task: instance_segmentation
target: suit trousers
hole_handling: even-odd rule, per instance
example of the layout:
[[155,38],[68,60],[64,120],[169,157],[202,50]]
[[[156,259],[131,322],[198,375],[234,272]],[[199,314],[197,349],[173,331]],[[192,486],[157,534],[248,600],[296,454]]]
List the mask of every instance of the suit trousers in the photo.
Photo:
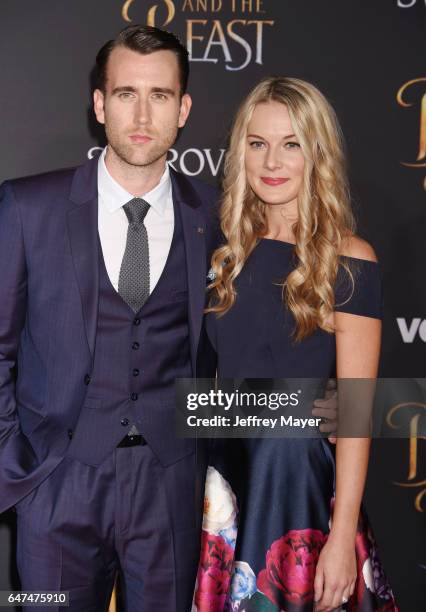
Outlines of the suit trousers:
[[[194,495],[194,513],[180,511],[182,499],[189,500],[195,489],[195,452],[166,467],[160,465],[149,445],[116,449],[98,468],[87,465],[66,456],[52,474],[17,505],[17,562],[23,590],[53,590],[69,592],[70,610],[74,612],[107,612],[116,573],[120,573],[126,612],[190,612],[199,553],[199,534],[196,528],[196,504]],[[44,611],[42,607],[27,607],[23,610]],[[45,607],[47,612],[61,608]]]

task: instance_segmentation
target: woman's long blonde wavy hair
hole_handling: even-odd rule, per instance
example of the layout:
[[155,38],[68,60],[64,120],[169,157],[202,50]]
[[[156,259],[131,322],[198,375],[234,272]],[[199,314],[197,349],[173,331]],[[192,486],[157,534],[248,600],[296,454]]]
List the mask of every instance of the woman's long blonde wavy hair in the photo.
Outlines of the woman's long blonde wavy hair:
[[215,251],[212,258],[212,266],[215,278],[209,287],[212,291],[212,302],[207,311],[225,314],[233,305],[236,298],[234,283],[250,254],[267,230],[265,211],[267,206],[258,199],[248,183],[245,168],[245,160],[248,125],[256,105],[272,101],[281,103],[286,106],[305,160],[303,181],[298,197],[298,220],[293,228],[296,240],[295,251],[297,265],[283,282],[283,297],[295,320],[294,340],[299,341],[308,336],[318,327],[330,332],[334,331],[329,322],[334,308],[334,286],[340,262],[347,269],[353,284],[353,277],[347,263],[339,258],[343,240],[355,232],[355,224],[351,210],[341,130],[334,110],[315,86],[302,80],[284,77],[267,77],[254,88],[241,105],[235,118],[224,168],[223,195],[220,212],[221,227],[226,243]]

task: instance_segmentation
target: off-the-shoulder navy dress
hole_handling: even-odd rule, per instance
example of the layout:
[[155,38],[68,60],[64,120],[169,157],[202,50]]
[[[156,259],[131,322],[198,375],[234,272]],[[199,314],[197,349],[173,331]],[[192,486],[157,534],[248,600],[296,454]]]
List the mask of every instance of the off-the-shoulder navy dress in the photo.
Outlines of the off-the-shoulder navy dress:
[[[321,436],[316,438],[252,439],[216,440],[207,474],[201,555],[192,612],[254,611],[259,612],[307,612],[313,610],[313,586],[317,561],[330,529],[334,499],[335,458],[333,445]],[[295,266],[294,244],[261,238],[236,281],[237,300],[233,307],[221,318],[209,312],[205,323],[209,339],[217,353],[219,378],[263,378],[312,377],[326,379],[334,375],[336,351],[334,335],[320,329],[298,344],[293,341],[294,319],[283,303],[281,283]],[[374,539],[364,513],[361,512],[356,539],[358,577],[354,595],[342,610],[364,612],[397,610],[392,593],[379,560]],[[347,258],[355,281],[354,287],[342,266],[335,285],[336,310],[366,317],[381,318],[381,292],[379,266],[375,262]]]

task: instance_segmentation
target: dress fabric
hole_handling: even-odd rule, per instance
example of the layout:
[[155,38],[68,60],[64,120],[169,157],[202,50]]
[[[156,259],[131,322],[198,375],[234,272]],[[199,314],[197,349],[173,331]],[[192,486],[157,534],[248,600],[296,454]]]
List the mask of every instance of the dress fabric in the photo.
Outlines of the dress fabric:
[[[314,608],[314,580],[317,560],[330,531],[334,500],[335,458],[334,447],[324,438],[289,438],[215,439],[207,472],[201,552],[192,612],[311,612]],[[251,254],[235,283],[237,298],[233,307],[221,318],[210,312],[205,321],[208,337],[217,353],[219,378],[317,378],[326,380],[335,373],[335,336],[320,329],[299,343],[293,342],[294,319],[283,303],[281,283],[296,265],[294,244],[262,238]],[[364,511],[361,510],[356,538],[357,582],[354,594],[342,610],[362,612],[397,612],[393,595],[378,557],[375,541]],[[381,318],[381,292],[379,264],[347,257],[354,280],[354,286],[345,268],[340,267],[335,286],[335,310],[376,318]]]

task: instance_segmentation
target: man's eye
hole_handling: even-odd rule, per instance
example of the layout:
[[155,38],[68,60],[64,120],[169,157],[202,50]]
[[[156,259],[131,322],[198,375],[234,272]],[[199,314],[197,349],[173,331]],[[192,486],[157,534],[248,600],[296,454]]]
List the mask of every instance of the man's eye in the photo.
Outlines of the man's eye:
[[156,100],[161,101],[163,101],[167,100],[167,95],[163,93],[157,93],[159,92],[155,93],[151,96]]
[[130,92],[122,92],[119,94],[119,98],[122,100],[127,100],[133,98],[134,94]]
[[249,143],[249,146],[254,149],[259,149],[263,148],[264,144],[262,141],[253,141]]

